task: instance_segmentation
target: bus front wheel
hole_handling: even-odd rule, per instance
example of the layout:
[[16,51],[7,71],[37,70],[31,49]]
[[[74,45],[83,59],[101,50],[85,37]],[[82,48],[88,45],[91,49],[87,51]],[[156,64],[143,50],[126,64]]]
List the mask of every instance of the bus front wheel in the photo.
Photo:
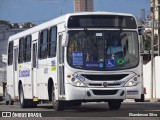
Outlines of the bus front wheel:
[[110,100],[112,101],[108,101],[109,108],[112,110],[115,110],[120,108],[121,104],[122,101],[120,100]]
[[141,98],[139,99],[135,99],[135,102],[144,102],[145,100],[145,95],[143,94],[141,94]]
[[52,92],[52,97],[53,109],[55,109],[55,111],[62,111],[64,108],[64,101],[56,100],[55,95],[55,91],[53,87]]

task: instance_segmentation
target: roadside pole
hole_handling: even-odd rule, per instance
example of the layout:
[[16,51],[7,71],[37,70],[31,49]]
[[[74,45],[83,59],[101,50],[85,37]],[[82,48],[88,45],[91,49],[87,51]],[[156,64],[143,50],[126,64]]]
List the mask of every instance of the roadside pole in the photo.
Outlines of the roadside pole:
[[150,87],[151,91],[150,98],[150,102],[154,102],[153,97],[153,85],[154,79],[153,81],[154,77],[153,74],[154,76],[153,70],[154,72],[154,30],[155,16],[155,0],[151,0],[152,5],[151,9],[152,19],[152,32],[151,47],[151,89]]

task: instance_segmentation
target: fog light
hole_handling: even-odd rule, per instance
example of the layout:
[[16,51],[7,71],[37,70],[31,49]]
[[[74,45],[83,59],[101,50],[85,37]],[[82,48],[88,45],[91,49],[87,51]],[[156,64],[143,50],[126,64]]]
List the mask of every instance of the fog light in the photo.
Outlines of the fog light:
[[75,82],[75,78],[72,78],[71,81],[74,82]]
[[134,77],[134,81],[137,81],[137,77]]

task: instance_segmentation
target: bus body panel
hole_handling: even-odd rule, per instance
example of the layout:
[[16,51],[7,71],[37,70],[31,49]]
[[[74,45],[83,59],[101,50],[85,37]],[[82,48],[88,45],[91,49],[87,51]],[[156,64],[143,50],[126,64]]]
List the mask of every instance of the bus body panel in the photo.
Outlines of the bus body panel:
[[[55,74],[56,69],[55,71],[54,67],[53,69],[51,65],[52,61],[56,62],[56,60],[52,58],[48,58],[50,59],[45,60],[47,59],[43,60],[38,60],[37,76],[37,97],[40,99],[48,99],[48,82],[49,78],[52,78],[52,80],[54,79],[55,84],[56,82],[56,76],[53,77],[55,78],[50,77],[50,75]],[[43,77],[42,75],[43,73]]]
[[126,87],[125,90],[125,96],[126,94],[125,98],[128,99],[140,99],[141,97],[142,90],[141,92],[142,88],[141,90],[142,83],[140,83],[136,86],[130,87]]
[[15,72],[15,67],[17,67],[17,64],[15,62],[17,61],[14,61],[18,58],[17,57],[18,52],[17,54],[18,50],[18,39],[16,40],[14,40],[13,45],[13,60],[12,65],[8,66],[7,67],[7,84],[8,82],[7,87],[7,91],[11,98],[12,99],[16,99],[18,95],[18,84],[17,86],[18,80],[17,81],[18,74],[16,70]]
[[14,98],[14,80],[13,73],[14,75],[13,70],[13,65],[9,66],[7,66],[7,91],[9,95],[10,95],[13,100]]
[[[117,81],[107,81],[108,84],[116,82],[119,83],[121,82],[122,85],[120,86],[115,86],[109,87],[111,86],[103,87],[103,83],[106,81],[103,81],[99,80],[95,81],[89,80],[85,78],[85,79],[84,83],[87,84],[87,87],[78,87],[71,85],[69,81],[70,81],[71,77],[70,79],[66,78],[65,77],[66,83],[65,85],[66,89],[66,100],[80,100],[84,101],[91,100],[96,100],[98,101],[100,99],[106,100],[113,99],[140,99],[140,96],[142,92],[141,90],[142,85],[141,81],[141,77],[138,77],[137,79],[138,83],[136,86],[130,87],[124,87],[125,84],[132,78],[137,75],[136,74],[134,74],[138,72],[136,68],[130,69],[130,71],[124,70],[126,71],[118,71],[112,72],[114,71],[102,72],[94,72],[96,71],[90,72],[92,71],[86,72],[78,71],[74,73],[73,70],[73,68],[70,68],[69,70],[69,65],[66,70],[66,76],[69,75],[73,76],[75,73],[81,75],[85,74],[90,75],[106,75],[123,74],[128,74],[126,77]],[[112,95],[96,95],[92,92],[95,90],[99,91],[101,90],[105,92],[105,91],[110,90],[108,91],[114,90],[112,91],[117,90],[116,94]],[[100,87],[93,86],[89,86],[89,84],[101,84],[102,86]],[[91,96],[89,96],[88,97],[87,92],[89,92]],[[122,92],[124,92],[125,93],[121,95]],[[132,71],[134,72],[131,72]]]
[[[58,75],[62,75],[63,74],[58,72],[59,68],[58,69],[59,65],[58,59],[59,53],[59,52],[57,52],[57,57],[55,57],[44,59],[38,59],[37,77],[37,94],[39,95],[37,95],[39,99],[43,99],[48,100],[49,98],[48,94],[45,93],[48,93],[48,80],[51,78],[53,81],[54,85],[56,85],[56,87],[54,88],[59,88],[58,79]],[[65,31],[64,26],[66,24],[62,23],[57,25],[57,51],[60,51],[59,50],[59,46],[58,48],[59,42],[59,37],[58,39],[59,35],[63,32],[61,31]],[[60,90],[56,89],[55,89],[56,97],[57,101],[58,99],[58,91]],[[43,74],[43,76],[39,76],[41,75]],[[49,77],[52,76],[54,77]]]
[[3,99],[4,94],[2,93],[4,93],[3,88],[3,83],[4,82],[0,81],[0,101],[4,100]]
[[20,68],[19,72],[22,72],[20,73],[18,74],[22,74],[21,73],[23,74],[24,73],[25,74],[27,75],[22,76],[24,75],[20,76],[20,79],[22,79],[22,83],[23,87],[24,97],[27,99],[31,99],[32,97],[32,87],[31,83],[32,85],[31,79],[32,81],[31,72],[31,65],[30,67],[31,63],[32,62],[29,62],[21,64],[21,68]]

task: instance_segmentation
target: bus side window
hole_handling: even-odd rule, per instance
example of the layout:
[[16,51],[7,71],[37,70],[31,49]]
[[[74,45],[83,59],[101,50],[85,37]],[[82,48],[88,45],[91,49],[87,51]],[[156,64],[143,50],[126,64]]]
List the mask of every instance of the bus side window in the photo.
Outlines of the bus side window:
[[30,35],[26,37],[24,41],[25,41],[24,44],[23,53],[24,51],[23,59],[24,57],[24,62],[30,62],[31,60],[31,36]]
[[50,57],[55,57],[56,55],[56,51],[57,37],[57,28],[56,27],[52,27],[50,30],[50,35],[48,45],[49,46],[48,55]]
[[13,41],[12,41],[10,42],[9,42],[8,55],[8,65],[12,65],[13,61]]
[[39,49],[38,54],[39,52],[39,58],[43,59],[47,58],[48,54],[48,30],[47,29],[42,31],[41,31],[40,35],[39,38],[40,36],[39,41]]
[[19,43],[19,52],[18,63],[23,63],[23,48],[24,38],[20,38]]

